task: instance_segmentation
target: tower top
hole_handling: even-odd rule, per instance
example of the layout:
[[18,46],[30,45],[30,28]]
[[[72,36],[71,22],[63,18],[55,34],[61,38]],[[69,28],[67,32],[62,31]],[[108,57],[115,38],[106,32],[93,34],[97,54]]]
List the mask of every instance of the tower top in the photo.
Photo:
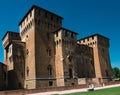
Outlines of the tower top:
[[60,17],[58,18],[64,19],[62,17],[54,13],[47,10],[36,5],[33,5],[25,15],[22,19],[18,25],[20,25],[24,20],[31,11],[36,8],[36,9],[40,9],[54,15]]
[[102,35],[98,34],[94,34],[80,39],[78,41],[86,39],[91,37],[95,37],[95,36],[104,38],[108,40],[110,40],[110,39]]
[[3,41],[7,34],[14,34],[19,35],[19,33],[18,32],[8,31],[7,31],[3,37],[2,40]]
[[78,35],[78,33],[65,28],[62,27],[57,30],[52,33],[60,32],[58,31],[60,30],[64,30],[75,34]]

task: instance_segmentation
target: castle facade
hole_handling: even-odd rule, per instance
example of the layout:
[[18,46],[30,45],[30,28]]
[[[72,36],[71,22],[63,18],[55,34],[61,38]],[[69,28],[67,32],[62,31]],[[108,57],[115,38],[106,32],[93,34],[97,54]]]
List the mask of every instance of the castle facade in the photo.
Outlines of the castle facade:
[[7,83],[8,89],[21,89],[19,88],[28,89],[33,89],[42,87],[57,86],[66,86],[93,83],[97,85],[102,84],[100,83],[111,81],[112,77],[112,71],[110,62],[109,51],[109,39],[99,34],[95,34],[78,40],[77,37],[78,33],[62,27],[62,20],[63,18],[49,11],[39,7],[35,5],[33,5],[20,22],[19,25],[20,30],[19,33],[8,31],[5,35],[2,40],[3,41],[4,53],[4,62],[7,67],[8,76],[7,79]]

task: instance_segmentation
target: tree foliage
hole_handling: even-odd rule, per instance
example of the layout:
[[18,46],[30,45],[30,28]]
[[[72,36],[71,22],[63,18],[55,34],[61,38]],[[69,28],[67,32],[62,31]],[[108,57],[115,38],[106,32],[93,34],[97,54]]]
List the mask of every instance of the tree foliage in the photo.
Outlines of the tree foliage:
[[120,69],[118,67],[114,67],[113,69],[112,67],[112,73],[113,71],[114,78],[120,78]]

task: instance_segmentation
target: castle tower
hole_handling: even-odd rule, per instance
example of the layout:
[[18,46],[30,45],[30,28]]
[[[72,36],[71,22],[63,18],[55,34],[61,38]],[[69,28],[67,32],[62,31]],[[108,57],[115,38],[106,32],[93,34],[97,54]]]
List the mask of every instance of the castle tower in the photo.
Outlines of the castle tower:
[[[14,32],[10,31],[7,31],[3,38],[2,37],[2,41],[4,49],[4,62],[7,66],[9,62],[8,57],[9,56],[12,54],[11,49],[12,48],[9,48],[13,46],[10,46],[13,40],[19,40],[20,42],[20,38],[19,33]],[[12,66],[10,66],[9,69],[12,69]],[[10,51],[10,52],[9,53],[9,51]]]
[[[54,31],[55,47],[55,51],[56,49],[55,56],[55,64],[56,72],[57,86],[59,86],[70,85],[75,84],[75,80],[73,80],[75,77],[76,76],[75,67],[76,60],[75,59],[75,48],[77,39],[76,37],[77,33],[76,33],[64,28],[62,28],[60,29],[55,32]],[[67,83],[66,81],[67,79]]]
[[31,89],[41,87],[54,86],[56,85],[55,80],[55,73],[54,68],[55,64],[54,59],[55,61],[54,48],[54,41],[53,32],[61,27],[62,18],[59,16],[46,10],[36,6],[33,6],[23,18],[19,24],[20,28],[20,30],[21,40],[26,43],[26,63],[25,67],[26,77],[26,83],[25,88]]
[[93,48],[94,60],[95,70],[96,80],[94,80],[98,83],[110,81],[112,77],[111,67],[109,53],[109,39],[101,35],[97,34],[91,36],[89,36],[85,38],[79,40],[78,42],[79,44],[83,44]]
[[[24,73],[25,60],[24,62],[25,58],[24,51],[25,45],[24,43],[19,40],[21,40],[20,37],[19,33],[8,31],[5,35],[2,40],[3,40],[4,54],[4,62],[7,66],[8,76],[8,85],[7,89],[19,89],[24,88],[24,74],[25,72]],[[11,86],[12,84],[12,88]],[[12,81],[14,82],[11,82]]]

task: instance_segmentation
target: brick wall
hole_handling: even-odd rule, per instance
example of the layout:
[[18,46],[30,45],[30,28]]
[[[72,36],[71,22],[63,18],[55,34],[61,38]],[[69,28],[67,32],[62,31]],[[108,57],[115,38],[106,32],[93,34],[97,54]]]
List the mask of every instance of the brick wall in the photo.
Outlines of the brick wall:
[[115,82],[117,81],[111,81],[113,82],[107,82],[103,84],[107,85],[105,86],[112,85],[120,84],[120,81]]
[[33,93],[47,92],[50,91],[60,91],[67,90],[74,89],[87,88],[87,85],[84,84],[84,85],[71,86],[57,87],[53,87],[41,88],[37,89],[23,90],[18,90],[6,91],[2,91],[1,90],[0,95],[21,95]]
[[[72,86],[56,87],[51,87],[43,88],[35,89],[25,90],[27,89],[22,90],[18,90],[6,91],[2,91],[1,90],[0,95],[23,95],[33,93],[47,92],[50,91],[61,91],[65,90],[78,89],[82,88],[80,89],[85,88],[86,88],[89,86],[85,84],[82,85]],[[116,82],[107,82],[103,84],[107,85],[105,86],[110,85],[120,84],[120,81]]]

